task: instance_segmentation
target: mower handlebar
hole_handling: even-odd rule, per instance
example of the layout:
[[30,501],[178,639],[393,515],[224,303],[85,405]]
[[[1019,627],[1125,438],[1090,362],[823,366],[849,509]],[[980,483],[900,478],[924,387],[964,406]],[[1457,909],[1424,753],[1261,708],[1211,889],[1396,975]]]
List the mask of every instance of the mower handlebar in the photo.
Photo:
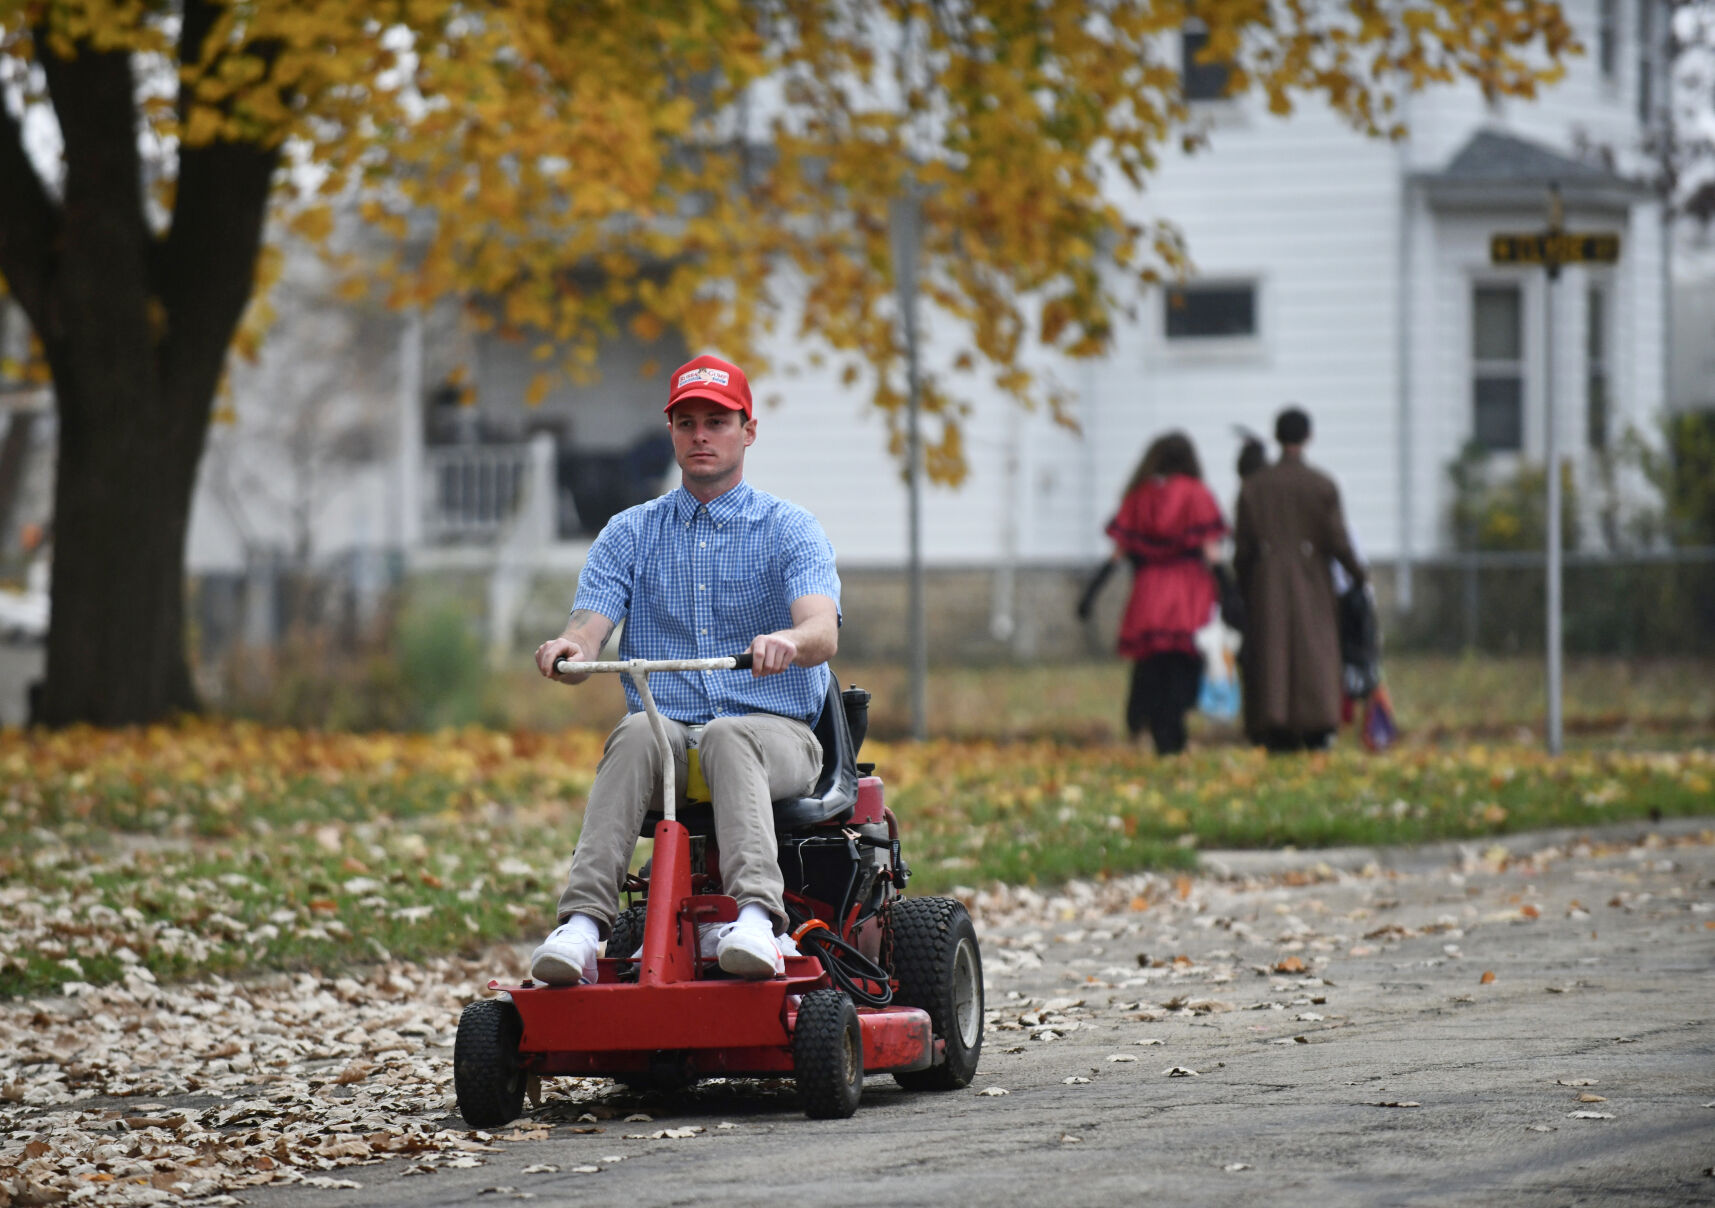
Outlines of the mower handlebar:
[[752,653],[746,651],[737,655],[698,659],[675,659],[653,660],[639,659],[612,661],[575,661],[563,659],[556,661],[554,668],[555,674],[598,673],[615,673],[675,671],[748,670],[752,667]]

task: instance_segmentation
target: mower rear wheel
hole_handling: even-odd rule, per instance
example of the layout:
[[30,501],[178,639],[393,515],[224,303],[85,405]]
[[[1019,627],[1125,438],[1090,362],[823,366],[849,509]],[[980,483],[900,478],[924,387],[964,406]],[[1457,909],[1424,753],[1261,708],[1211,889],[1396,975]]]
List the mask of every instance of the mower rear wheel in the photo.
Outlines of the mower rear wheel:
[[509,1123],[520,1115],[528,1076],[519,1064],[518,1051],[523,1025],[512,1002],[495,997],[468,1003],[462,1012],[455,1039],[454,1074],[456,1098],[461,1116],[472,1128],[494,1128]]
[[861,1027],[855,1007],[843,992],[835,989],[819,989],[802,996],[792,1041],[796,1083],[806,1113],[810,1118],[839,1119],[851,1117],[860,1102],[864,1077]]
[[952,898],[901,898],[890,906],[894,971],[898,984],[893,1004],[923,1008],[930,1016],[934,1035],[944,1041],[944,1061],[927,1069],[895,1073],[895,1080],[905,1088],[915,1090],[949,1090],[968,1086],[976,1072],[983,1036],[983,988],[981,960],[974,927],[964,906]]

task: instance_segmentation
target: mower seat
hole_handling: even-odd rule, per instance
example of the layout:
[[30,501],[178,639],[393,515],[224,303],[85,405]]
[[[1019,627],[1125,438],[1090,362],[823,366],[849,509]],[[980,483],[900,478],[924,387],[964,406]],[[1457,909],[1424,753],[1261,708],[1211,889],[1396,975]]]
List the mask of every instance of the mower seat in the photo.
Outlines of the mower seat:
[[[823,767],[809,795],[773,801],[774,821],[777,835],[826,824],[845,822],[850,818],[858,797],[856,750],[847,720],[838,677],[831,675],[823,709],[813,728],[823,750]],[[677,811],[677,818],[692,835],[712,835],[715,831],[712,805],[696,804]],[[641,832],[642,837],[652,837],[656,825],[664,816],[658,811],[647,812]]]

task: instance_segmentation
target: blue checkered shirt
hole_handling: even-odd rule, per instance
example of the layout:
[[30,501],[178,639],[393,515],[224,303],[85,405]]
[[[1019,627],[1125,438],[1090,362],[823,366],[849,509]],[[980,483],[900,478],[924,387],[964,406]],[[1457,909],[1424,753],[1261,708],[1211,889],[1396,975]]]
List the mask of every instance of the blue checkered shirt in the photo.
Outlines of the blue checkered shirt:
[[[705,505],[683,488],[617,514],[602,528],[580,573],[574,608],[594,611],[624,625],[619,646],[620,658],[682,659],[730,656],[747,650],[756,635],[791,628],[791,602],[816,593],[840,602],[840,585],[831,544],[812,513],[742,482]],[[705,723],[714,717],[766,711],[814,723],[821,712],[831,675],[825,664],[810,668],[795,667],[759,680],[746,671],[656,673],[650,676],[650,689],[662,715],[689,724]],[[627,677],[625,687],[631,712],[642,711],[642,701]]]

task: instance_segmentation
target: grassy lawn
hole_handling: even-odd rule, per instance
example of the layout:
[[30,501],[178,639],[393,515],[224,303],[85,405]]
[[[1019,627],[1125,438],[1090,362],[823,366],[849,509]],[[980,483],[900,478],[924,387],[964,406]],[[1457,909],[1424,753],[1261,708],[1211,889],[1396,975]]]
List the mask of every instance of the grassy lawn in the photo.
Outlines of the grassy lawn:
[[[597,728],[543,732],[470,729],[423,735],[324,734],[212,722],[128,732],[0,733],[0,996],[110,980],[137,964],[160,977],[328,966],[390,954],[407,958],[543,932],[549,923],[603,735]],[[1164,762],[1139,749],[1081,738],[1071,701],[1051,691],[1069,679],[1028,673],[988,681],[939,676],[937,714],[953,729],[989,722],[991,737],[944,737],[922,745],[872,740],[863,756],[876,761],[902,825],[914,893],[998,880],[1042,883],[1193,863],[1196,848],[1400,842],[1715,811],[1715,747],[1688,739],[1672,750],[1578,749],[1556,761],[1525,745],[1413,743],[1378,757],[1356,750],[1282,761],[1207,739],[1188,757]],[[1007,736],[1017,732],[1070,733],[1074,739]]]

